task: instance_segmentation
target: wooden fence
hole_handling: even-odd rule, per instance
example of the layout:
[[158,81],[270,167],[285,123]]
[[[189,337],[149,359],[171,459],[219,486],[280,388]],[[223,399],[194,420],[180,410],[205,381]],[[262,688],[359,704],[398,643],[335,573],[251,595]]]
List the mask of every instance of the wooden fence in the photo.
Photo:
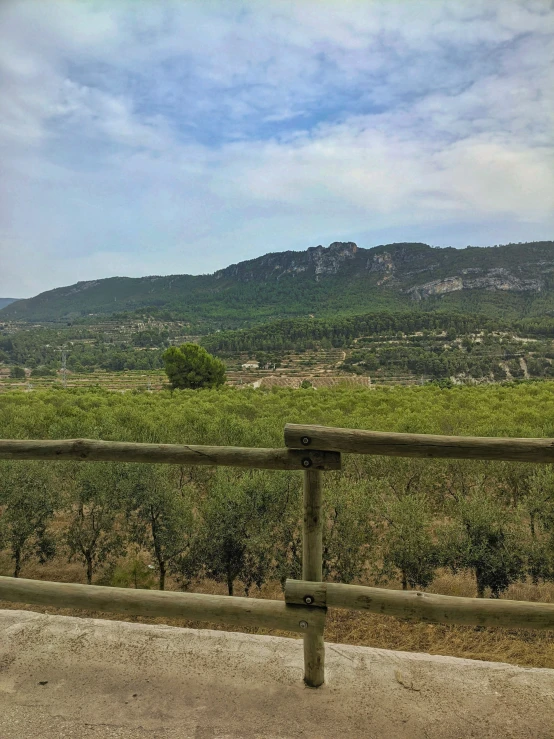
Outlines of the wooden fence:
[[63,460],[156,463],[196,465],[218,465],[277,470],[303,470],[303,524],[302,581],[286,580],[285,602],[262,599],[91,586],[0,577],[0,600],[24,603],[81,608],[146,616],[178,617],[237,626],[262,627],[304,634],[304,681],[313,688],[324,683],[324,627],[328,607],[351,608],[428,622],[536,629],[554,629],[554,604],[444,596],[414,591],[404,591],[322,582],[322,521],[323,472],[341,469],[341,453],[433,458],[496,460],[541,463],[554,463],[554,439],[509,439],[386,433],[305,425],[287,424],[285,428],[285,448],[274,449],[146,444],[84,440],[42,441],[0,440],[0,459],[58,461]]

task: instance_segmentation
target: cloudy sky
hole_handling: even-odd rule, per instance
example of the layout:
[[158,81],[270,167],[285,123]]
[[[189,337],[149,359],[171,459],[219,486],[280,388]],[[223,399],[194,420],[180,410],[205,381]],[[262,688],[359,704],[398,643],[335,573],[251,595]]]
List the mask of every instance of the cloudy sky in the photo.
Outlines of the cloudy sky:
[[293,0],[178,0],[38,0],[0,0],[0,296],[27,297],[52,287],[105,276],[211,272],[231,263],[270,252],[349,240],[365,247],[398,241],[422,241],[435,245],[487,245],[554,238],[554,3],[549,0]]

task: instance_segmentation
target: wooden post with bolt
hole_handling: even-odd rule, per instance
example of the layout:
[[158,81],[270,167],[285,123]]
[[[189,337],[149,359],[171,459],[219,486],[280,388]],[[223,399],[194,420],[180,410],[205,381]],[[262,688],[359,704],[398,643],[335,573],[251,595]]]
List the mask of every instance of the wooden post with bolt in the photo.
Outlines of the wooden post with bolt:
[[[318,582],[322,581],[322,473],[318,470],[307,469],[304,473],[303,494],[303,507],[304,505],[302,564],[303,579]],[[309,632],[304,635],[304,683],[310,687],[318,687],[324,683],[324,642],[323,628],[318,632]]]

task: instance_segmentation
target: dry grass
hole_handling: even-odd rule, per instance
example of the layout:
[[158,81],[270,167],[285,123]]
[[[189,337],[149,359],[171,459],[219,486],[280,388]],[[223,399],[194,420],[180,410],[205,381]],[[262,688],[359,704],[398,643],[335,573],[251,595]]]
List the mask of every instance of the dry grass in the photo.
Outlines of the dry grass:
[[[446,655],[482,660],[507,662],[523,666],[554,668],[554,635],[550,632],[426,624],[356,611],[332,609],[328,613],[325,637],[326,641],[388,649]],[[102,618],[144,623],[166,623],[173,626],[226,630],[225,626],[193,622],[182,619],[164,620],[94,612],[25,605],[25,609],[43,613]],[[83,568],[78,564],[58,559],[43,566],[31,563],[21,572],[24,578],[70,582],[84,582]],[[469,577],[444,573],[436,579],[430,591],[448,595],[475,596],[474,583]],[[554,584],[533,585],[529,583],[518,583],[511,587],[505,597],[517,600],[554,602]],[[197,581],[189,589],[195,592],[225,594],[225,586],[211,581]],[[273,583],[264,587],[258,597],[284,599],[279,583]],[[6,554],[0,554],[0,574],[11,575],[11,564]],[[240,629],[250,633],[271,634],[291,637],[288,633],[258,629]],[[19,604],[0,602],[0,608],[11,609],[22,608]],[[400,583],[390,583],[390,588],[400,588]],[[244,595],[238,586],[236,595]],[[168,588],[176,587],[170,581]]]

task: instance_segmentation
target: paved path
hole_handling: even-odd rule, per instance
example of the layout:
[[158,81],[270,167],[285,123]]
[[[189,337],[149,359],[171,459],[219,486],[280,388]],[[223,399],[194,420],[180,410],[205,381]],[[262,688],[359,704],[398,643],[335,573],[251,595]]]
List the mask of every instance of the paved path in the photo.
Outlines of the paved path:
[[554,738],[554,670],[519,668],[511,665],[331,644],[327,645],[327,684],[318,691],[302,686],[302,646],[299,640],[45,615],[22,611],[0,611],[0,739],[278,739],[302,737],[313,739],[458,739],[491,737],[541,739]]

